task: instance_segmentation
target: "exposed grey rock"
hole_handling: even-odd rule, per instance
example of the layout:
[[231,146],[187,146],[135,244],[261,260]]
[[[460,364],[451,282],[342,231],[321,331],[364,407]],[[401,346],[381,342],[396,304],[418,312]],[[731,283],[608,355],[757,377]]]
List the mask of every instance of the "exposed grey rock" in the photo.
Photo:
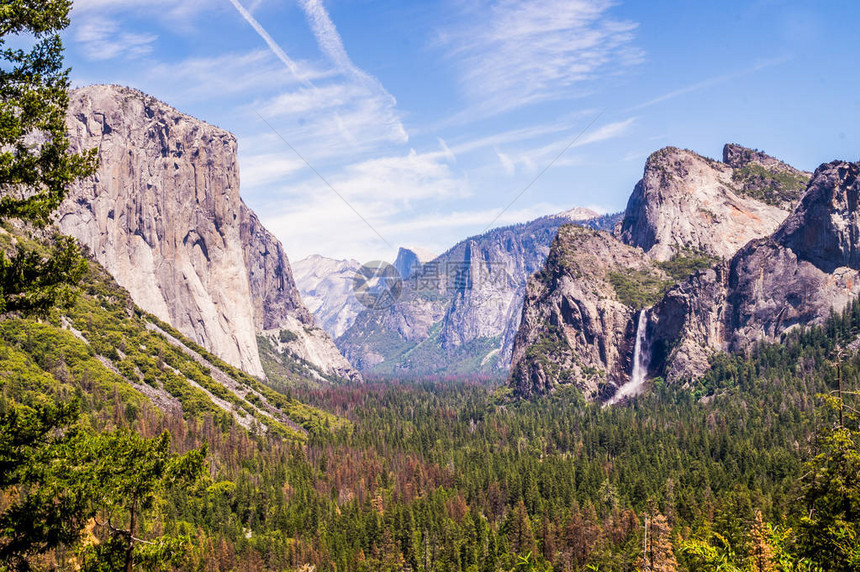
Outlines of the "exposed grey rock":
[[630,277],[633,289],[646,286],[647,276],[660,276],[667,261],[680,254],[705,253],[717,259],[713,268],[701,270],[668,290],[645,314],[645,359],[649,376],[664,375],[673,380],[690,379],[706,371],[714,351],[741,351],[760,339],[776,340],[783,331],[798,324],[824,320],[832,307],[842,308],[860,289],[854,270],[834,266],[855,264],[854,237],[860,234],[852,201],[857,192],[851,169],[843,165],[820,170],[793,215],[773,203],[796,204],[789,191],[807,175],[764,154],[730,144],[724,149],[725,164],[686,151],[667,147],[648,158],[643,179],[636,185],[617,236],[632,248],[601,234],[592,236],[567,229],[559,233],[543,271],[531,279],[513,354],[511,385],[522,395],[552,391],[557,384],[574,383],[590,398],[608,397],[629,375],[636,332],[632,309],[623,305],[607,280],[609,271]]
[[622,244],[608,233],[574,226],[564,226],[559,231],[544,269],[530,278],[522,312],[522,321],[515,339],[511,368],[511,384],[520,396],[550,392],[559,384],[573,384],[581,389],[587,398],[607,397],[629,379],[634,349],[637,310],[620,301],[612,281],[612,273],[636,271],[653,275],[657,280],[666,279],[665,275],[641,249]]
[[723,163],[735,169],[742,168],[753,164],[757,164],[772,171],[781,172],[787,172],[799,175],[811,175],[795,168],[759,150],[747,148],[737,144],[729,143],[723,147]]
[[727,307],[729,263],[721,260],[714,268],[698,272],[684,282],[669,290],[660,302],[648,312],[649,324],[646,335],[649,342],[648,349],[650,353],[648,360],[650,375],[663,375],[671,381],[697,377],[709,368],[709,358],[714,352],[726,350],[726,327],[725,318]]
[[799,258],[808,261],[825,272],[831,272],[844,265],[854,269],[860,268],[860,225],[858,221],[858,195],[860,188],[858,181],[858,164],[836,161],[820,166],[816,171],[808,189],[796,210],[775,235],[774,240],[795,252]]
[[791,211],[805,191],[812,173],[799,170],[783,162],[760,151],[750,149],[734,144],[725,144],[723,151],[723,162],[734,169],[732,179],[738,192],[780,208]]
[[67,117],[73,149],[98,148],[100,164],[97,174],[76,184],[58,212],[58,228],[83,242],[141,308],[166,321],[220,357],[254,375],[264,375],[256,347],[253,310],[240,233],[240,205],[236,139],[232,134],[180,113],[166,105],[135,90],[112,86],[92,86],[73,92]]
[[267,230],[263,227],[255,213],[242,202],[240,207],[241,237],[247,267],[254,313],[255,329],[259,331],[279,328],[289,318],[294,318],[306,327],[314,327],[313,317],[303,303],[298,289],[294,281],[289,261],[280,242]]
[[665,370],[671,380],[697,377],[708,368],[707,357],[715,351],[744,351],[759,340],[777,341],[783,332],[799,325],[823,323],[832,311],[840,311],[860,294],[860,259],[857,255],[860,239],[857,200],[860,189],[857,178],[860,173],[860,164],[839,161],[820,166],[796,210],[771,237],[751,242],[730,260],[711,271],[700,273],[669,292],[653,312],[656,325],[654,335],[663,340],[665,358],[655,360],[655,371]]
[[397,256],[393,265],[402,278],[406,279],[414,272],[418,271],[423,264],[437,258],[434,254],[423,249],[415,248],[408,248],[400,247]]
[[[167,322],[226,361],[256,376],[264,375],[257,348],[256,332],[299,322],[301,331],[314,329],[312,318],[301,302],[280,243],[264,229],[240,199],[236,139],[232,134],[182,113],[138,91],[118,86],[91,86],[72,92],[67,120],[73,150],[98,148],[100,164],[96,175],[75,184],[57,214],[59,230],[80,240],[131,295],[137,305]],[[316,366],[333,371],[344,366],[343,360],[336,364],[321,361]],[[328,345],[327,356],[336,351],[328,338],[313,343]]]
[[422,264],[417,272],[409,271],[400,300],[390,308],[367,310],[359,315],[352,326],[337,339],[338,346],[356,368],[384,373],[415,374],[442,374],[503,373],[509,366],[528,276],[540,269],[549,251],[549,247],[559,227],[568,222],[598,215],[587,209],[573,209],[560,214],[544,217],[528,223],[501,228],[464,240],[434,260]]
[[[293,277],[289,261],[281,243],[262,226],[257,216],[242,202],[241,209],[241,234],[245,255],[254,313],[256,331],[267,335],[274,346],[316,367],[322,374],[360,382],[360,376],[338,350],[327,333],[315,324],[313,316],[304,304]],[[294,339],[286,342],[281,341],[283,330],[289,331]]]
[[651,155],[647,160],[643,177],[636,186],[629,200],[620,232],[620,239],[628,245],[640,247],[656,260],[665,261],[686,250],[703,253],[722,258],[729,258],[750,240],[771,234],[788,215],[788,211],[765,203],[738,192],[733,181],[734,170],[730,166],[701,156],[690,151],[667,147]]

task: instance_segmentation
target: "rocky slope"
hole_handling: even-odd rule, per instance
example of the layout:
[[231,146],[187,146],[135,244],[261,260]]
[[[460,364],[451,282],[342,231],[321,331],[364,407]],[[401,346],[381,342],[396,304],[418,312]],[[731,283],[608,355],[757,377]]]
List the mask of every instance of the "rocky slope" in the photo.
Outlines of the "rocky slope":
[[[797,202],[797,185],[806,183],[808,175],[760,152],[726,144],[723,164],[673,146],[654,153],[647,161],[643,177],[634,189],[615,239],[605,233],[586,238],[567,230],[560,233],[543,271],[530,281],[513,355],[511,385],[522,395],[550,391],[558,383],[575,383],[591,398],[608,396],[630,380],[638,328],[643,327],[641,364],[649,376],[666,374],[673,379],[702,373],[713,350],[743,348],[751,341],[784,330],[763,316],[780,313],[765,300],[796,297],[791,286],[778,292],[780,283],[791,283],[789,277],[776,271],[764,291],[755,268],[791,257],[785,252],[765,252],[766,237],[790,227],[805,228],[786,208]],[[781,314],[785,326],[809,320],[809,314]],[[836,285],[822,286],[821,299],[831,301],[842,286]],[[781,268],[803,277],[805,271],[786,263]],[[645,309],[641,323],[636,310]],[[738,291],[733,284],[748,284]]]
[[730,260],[697,275],[667,293],[665,299],[653,309],[650,331],[656,342],[656,357],[652,366],[655,374],[665,373],[671,380],[684,380],[700,375],[708,366],[708,358],[716,351],[742,351],[760,340],[776,341],[784,331],[798,325],[823,322],[832,310],[839,311],[860,294],[860,214],[858,210],[860,164],[836,161],[819,167],[796,209],[772,236],[749,243]]
[[767,156],[732,144],[724,148],[725,164],[708,159],[690,151],[667,147],[651,155],[646,162],[643,178],[636,186],[628,203],[619,238],[628,245],[640,247],[657,260],[665,261],[686,250],[724,258],[730,257],[750,240],[771,234],[790,213],[782,201],[773,200],[775,195],[784,196],[775,190],[777,182],[785,176],[796,177],[797,184],[804,185],[809,176]]
[[734,186],[740,193],[785,210],[791,211],[805,191],[812,173],[799,170],[783,162],[760,151],[749,149],[736,144],[726,144],[723,150],[723,163],[733,168],[732,179]]
[[[90,260],[77,297],[71,305],[59,308],[49,317],[5,315],[0,330],[0,366],[4,387],[4,398],[21,398],[32,403],[45,403],[53,399],[66,401],[71,390],[87,395],[83,406],[91,416],[89,420],[98,426],[100,412],[112,411],[110,417],[116,421],[115,413],[130,412],[129,423],[157,409],[164,415],[151,418],[175,424],[183,417],[195,427],[205,418],[226,428],[231,424],[255,434],[302,442],[312,433],[325,434],[348,425],[346,421],[290,398],[215,356],[167,324],[136,306],[132,298],[97,261]],[[41,233],[13,224],[0,229],[0,252],[9,256],[22,244],[36,248],[50,244]]]
[[360,369],[381,373],[414,374],[471,374],[481,372],[495,374],[504,372],[509,364],[527,277],[542,266],[558,228],[574,219],[596,217],[597,213],[583,209],[546,217],[524,224],[492,230],[484,234],[464,240],[434,260],[424,263],[405,279],[403,293],[397,303],[388,308],[366,310],[357,316],[355,323],[335,341],[351,363]]
[[608,397],[621,380],[626,380],[632,361],[637,309],[626,300],[617,282],[625,276],[634,275],[641,280],[649,282],[656,293],[669,277],[642,250],[624,245],[605,232],[568,225],[559,230],[544,269],[529,280],[522,312],[522,320],[514,345],[511,369],[511,377],[518,395],[529,395],[549,392],[558,384],[575,384],[589,398]]
[[266,231],[240,198],[235,136],[186,115],[136,90],[114,86],[92,86],[72,92],[67,121],[74,149],[98,148],[100,164],[97,174],[75,185],[57,215],[59,230],[78,238],[132,296],[136,304],[169,324],[226,361],[256,376],[264,376],[255,336],[260,332],[285,329],[295,332],[294,350],[309,357],[326,356],[312,363],[324,373],[350,374],[351,370],[322,331],[315,332],[312,318],[301,302],[280,243]]

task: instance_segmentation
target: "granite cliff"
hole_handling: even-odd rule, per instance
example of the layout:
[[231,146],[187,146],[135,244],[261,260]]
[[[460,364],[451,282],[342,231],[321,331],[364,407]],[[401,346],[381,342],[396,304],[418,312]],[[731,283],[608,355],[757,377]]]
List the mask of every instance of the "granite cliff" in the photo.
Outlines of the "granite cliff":
[[[544,269],[530,280],[513,355],[511,385],[521,395],[551,391],[559,383],[576,383],[589,398],[608,398],[631,380],[637,336],[644,342],[639,358],[646,376],[667,375],[672,381],[702,374],[713,351],[737,351],[760,339],[773,339],[788,326],[817,320],[850,298],[854,282],[835,269],[815,271],[793,260],[799,258],[787,244],[799,241],[809,245],[807,259],[813,258],[812,252],[834,251],[823,258],[835,260],[837,251],[850,259],[850,229],[848,214],[829,224],[835,238],[825,238],[817,231],[802,236],[813,218],[829,220],[829,213],[816,211],[813,189],[828,188],[820,169],[805,195],[809,175],[760,152],[730,144],[725,146],[721,163],[672,146],[656,152],[647,160],[642,180],[635,187],[615,236],[603,233],[587,237],[562,228]],[[813,284],[820,289],[815,300],[799,295]]]
[[325,375],[355,376],[326,334],[314,326],[313,318],[302,303],[282,247],[240,199],[236,139],[232,134],[179,112],[165,104],[136,90],[115,86],[90,86],[72,92],[67,121],[73,149],[97,148],[100,162],[97,174],[75,185],[56,216],[59,230],[78,239],[131,295],[137,305],[168,323],[222,359],[256,376],[265,376],[258,350],[257,335],[286,329],[294,334],[281,350],[293,352]]
[[[724,258],[730,257],[750,240],[771,234],[788,215],[790,210],[774,204],[770,191],[775,188],[774,180],[791,168],[763,154],[745,150],[735,145],[726,145],[724,155],[728,163],[721,163],[689,151],[668,147],[653,154],[647,159],[643,177],[635,187],[627,206],[619,238],[628,245],[640,247],[656,260],[665,261],[686,250]],[[792,169],[792,176],[804,187],[809,175]],[[762,174],[753,179],[746,174],[751,165],[758,166]]]
[[860,216],[858,209],[860,164],[836,161],[819,167],[795,210],[771,236],[750,242],[730,259],[709,270],[697,274],[668,292],[665,298],[653,309],[651,333],[655,341],[655,358],[652,363],[654,374],[664,374],[671,380],[687,380],[707,370],[709,356],[718,351],[743,351],[759,340],[777,341],[783,332],[799,325],[821,323],[834,311],[840,311],[860,294]]
[[518,395],[549,393],[557,384],[576,384],[590,400],[611,395],[618,380],[625,379],[632,359],[637,302],[626,298],[619,281],[630,275],[650,286],[656,294],[668,278],[667,274],[640,249],[621,244],[606,232],[569,225],[559,230],[544,268],[529,279],[522,311],[522,318],[513,347],[511,378]]
[[400,247],[396,258],[393,265],[402,278],[406,279],[415,272],[419,272],[422,265],[436,258],[436,255],[424,249],[418,248],[410,248]]

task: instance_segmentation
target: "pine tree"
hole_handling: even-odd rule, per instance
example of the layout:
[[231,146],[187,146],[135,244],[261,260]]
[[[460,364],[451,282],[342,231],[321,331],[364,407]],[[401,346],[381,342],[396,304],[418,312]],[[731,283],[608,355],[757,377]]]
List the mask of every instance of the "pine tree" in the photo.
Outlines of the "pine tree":
[[[860,432],[839,426],[824,433],[820,439],[820,452],[807,465],[808,470],[804,483],[804,496],[808,509],[807,516],[801,519],[799,530],[801,552],[815,562],[837,572],[854,572],[860,568]],[[830,405],[836,409],[841,409],[843,402],[834,399]]]
[[129,572],[138,565],[151,570],[157,566],[181,561],[191,538],[180,535],[166,535],[154,540],[140,539],[140,531],[145,529],[145,517],[155,510],[157,500],[169,489],[194,482],[202,476],[205,467],[206,447],[179,456],[170,452],[170,435],[166,431],[156,438],[146,439],[129,430],[117,430],[81,440],[75,450],[78,472],[70,471],[68,477],[75,488],[90,495],[97,511],[94,517],[103,542],[89,546],[83,553],[82,571],[123,570]]
[[31,407],[10,403],[0,395],[0,491],[14,490],[13,501],[0,512],[0,561],[11,570],[27,570],[29,558],[77,540],[90,514],[86,500],[66,487],[52,475],[51,463],[56,464],[67,456],[63,454],[74,435],[73,425],[78,415],[77,404],[49,404]]
[[524,501],[521,499],[509,516],[507,521],[504,527],[512,550],[517,554],[536,553],[537,550],[535,538],[529,516]]
[[750,557],[752,568],[755,572],[776,572],[776,568],[773,548],[770,543],[771,531],[763,519],[761,511],[756,511],[755,518],[749,534],[750,552]]
[[665,516],[659,513],[647,522],[646,528],[647,540],[644,553],[637,563],[637,570],[651,572],[677,572],[678,566],[671,540],[671,529]]
[[[96,161],[95,150],[79,154],[71,153],[64,118],[68,105],[69,70],[63,65],[63,46],[59,34],[69,23],[70,0],[10,0],[0,6],[0,147],[0,223],[14,221],[39,228],[44,227],[50,222],[52,214],[67,195],[71,183],[94,172]],[[11,253],[0,251],[0,311],[43,311],[55,305],[68,303],[72,300],[73,287],[82,277],[86,267],[78,246],[69,238],[55,237],[50,248],[45,250],[22,244],[17,245]],[[29,50],[4,48],[11,37],[32,45]]]

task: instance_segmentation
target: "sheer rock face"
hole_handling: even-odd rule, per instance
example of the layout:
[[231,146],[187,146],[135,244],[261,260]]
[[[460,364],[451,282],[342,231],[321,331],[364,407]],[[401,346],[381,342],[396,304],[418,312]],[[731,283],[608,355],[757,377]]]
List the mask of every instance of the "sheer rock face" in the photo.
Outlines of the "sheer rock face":
[[[858,206],[860,163],[837,162],[819,166],[797,208],[771,237],[751,242],[728,261],[711,270],[699,273],[670,291],[654,309],[655,335],[663,340],[666,358],[652,361],[656,372],[663,365],[669,379],[684,379],[697,376],[707,369],[707,358],[715,351],[742,351],[759,340],[776,341],[783,332],[799,325],[824,322],[832,310],[839,311],[860,294],[860,216]],[[674,328],[664,327],[669,323],[678,325]]]
[[665,261],[686,250],[704,253],[721,258],[729,258],[750,240],[770,235],[788,215],[788,210],[766,204],[742,193],[733,177],[735,170],[729,165],[708,159],[690,151],[667,147],[651,155],[646,163],[643,178],[636,186],[629,200],[620,232],[620,239],[628,245],[640,247],[656,260]]
[[397,256],[393,265],[403,279],[408,279],[411,274],[420,270],[421,266],[427,262],[432,260],[437,257],[428,251],[418,248],[408,248],[400,247]]
[[314,328],[313,316],[304,305],[293,277],[289,261],[280,242],[267,230],[263,227],[255,213],[242,203],[240,208],[241,238],[247,264],[252,302],[254,306],[254,319],[256,331],[261,331],[279,328],[290,318],[294,318],[305,327]]
[[[777,340],[783,331],[801,324],[822,322],[833,308],[839,310],[860,292],[860,236],[858,166],[839,162],[819,167],[805,193],[797,193],[798,185],[806,185],[809,175],[762,153],[734,145],[726,145],[723,164],[671,147],[651,155],[632,195],[616,242],[607,235],[590,236],[568,230],[560,231],[543,271],[530,280],[513,354],[511,385],[521,395],[550,391],[558,384],[573,383],[582,388],[588,398],[605,398],[629,376],[636,333],[633,310],[621,304],[606,276],[612,269],[635,280],[644,269],[658,278],[663,269],[678,267],[661,264],[679,254],[706,253],[719,259],[712,268],[701,270],[669,288],[645,314],[644,360],[650,377],[663,376],[676,382],[699,376],[709,368],[709,358],[717,351],[742,351],[760,340]],[[780,205],[797,208],[789,215]]]
[[728,288],[729,262],[722,261],[713,268],[698,272],[680,284],[669,290],[660,302],[649,310],[646,336],[649,341],[648,374],[653,375],[663,375],[671,381],[699,376],[709,369],[709,356],[716,351],[724,351],[728,334],[726,320]]
[[[329,336],[322,328],[316,326],[313,316],[304,304],[294,279],[290,263],[281,243],[261,224],[256,214],[242,203],[241,208],[241,237],[245,255],[256,331],[264,333],[280,351],[286,351],[315,366],[325,374],[360,382],[360,376],[338,350]],[[282,330],[290,331],[293,335],[289,341],[281,341]]]
[[832,272],[839,267],[860,268],[860,222],[858,218],[858,200],[860,193],[860,183],[858,179],[858,164],[837,161],[821,166],[816,172],[807,192],[803,197],[797,209],[781,228],[774,238],[777,242],[794,251],[798,257],[811,263],[825,272]]
[[[80,240],[132,296],[136,304],[159,317],[228,362],[258,376],[264,375],[258,352],[256,333],[294,321],[313,329],[312,319],[302,304],[281,245],[262,226],[240,199],[236,139],[232,134],[192,118],[136,90],[114,86],[92,86],[72,92],[67,121],[74,149],[98,148],[100,163],[97,174],[74,185],[56,220],[61,231]],[[332,364],[318,363],[319,368],[332,370]]]
[[530,278],[525,297],[521,322],[514,345],[511,369],[512,386],[520,396],[550,392],[558,384],[574,384],[590,399],[610,396],[614,388],[628,381],[632,363],[638,312],[620,301],[610,278],[611,273],[635,271],[653,275],[656,280],[666,280],[666,276],[642,250],[622,244],[606,232],[572,226],[563,226],[559,231],[544,269]]
[[127,289],[140,307],[166,321],[220,357],[254,375],[264,375],[256,347],[253,309],[240,233],[240,206],[236,140],[230,133],[202,123],[132,89],[96,85],[72,93],[68,117],[73,147],[78,149],[99,148],[100,165],[97,174],[75,186],[58,214],[59,228],[87,245],[101,264]]

